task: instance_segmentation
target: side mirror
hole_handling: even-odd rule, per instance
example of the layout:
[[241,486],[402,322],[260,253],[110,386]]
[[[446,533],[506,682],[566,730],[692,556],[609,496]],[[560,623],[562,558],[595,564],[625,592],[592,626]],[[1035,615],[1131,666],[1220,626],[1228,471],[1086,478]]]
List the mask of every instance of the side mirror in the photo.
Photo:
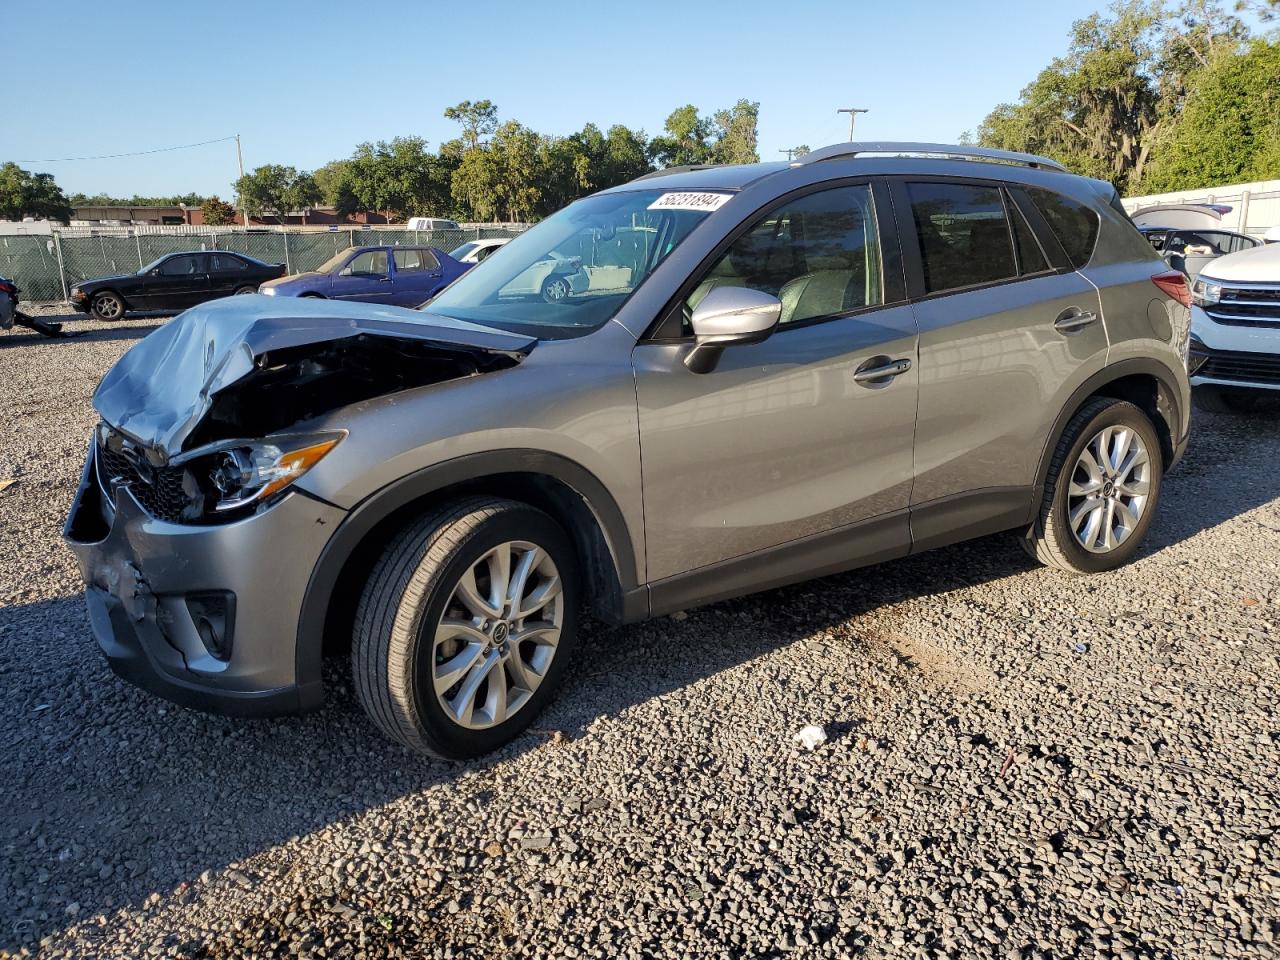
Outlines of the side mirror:
[[762,342],[772,334],[780,319],[782,304],[777,297],[751,288],[723,286],[714,288],[698,304],[692,313],[690,321],[695,337],[695,344],[684,360],[685,365],[694,373],[707,373],[714,370],[724,349],[729,346]]

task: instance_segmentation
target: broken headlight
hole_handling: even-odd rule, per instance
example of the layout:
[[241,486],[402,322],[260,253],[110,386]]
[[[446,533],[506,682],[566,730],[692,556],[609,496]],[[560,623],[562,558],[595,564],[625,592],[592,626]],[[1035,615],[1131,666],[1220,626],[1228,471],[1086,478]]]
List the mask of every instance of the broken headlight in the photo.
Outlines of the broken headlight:
[[341,434],[278,438],[225,446],[202,457],[200,467],[193,464],[188,469],[205,471],[212,493],[206,501],[215,513],[233,511],[265,500],[288,487],[322,459],[341,440]]

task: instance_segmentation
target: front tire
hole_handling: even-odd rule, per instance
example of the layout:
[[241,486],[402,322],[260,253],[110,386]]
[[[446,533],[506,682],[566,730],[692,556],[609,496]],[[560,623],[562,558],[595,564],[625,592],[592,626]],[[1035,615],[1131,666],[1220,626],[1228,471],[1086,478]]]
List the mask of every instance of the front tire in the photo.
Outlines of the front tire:
[[125,315],[126,309],[124,302],[118,294],[110,291],[105,291],[95,295],[91,301],[91,309],[93,314],[97,319],[105,321],[114,321],[122,319]]
[[233,295],[239,296],[240,295],[246,295],[255,294],[259,291],[256,286],[249,285],[245,285],[235,289]]
[[1128,562],[1137,551],[1151,524],[1159,498],[1163,469],[1163,456],[1158,435],[1151,419],[1138,407],[1125,401],[1102,397],[1090,400],[1071,418],[1052,456],[1039,516],[1023,542],[1030,554],[1045,564],[1074,575],[1097,573],[1114,569]]
[[451,759],[464,759],[490,752],[517,738],[542,709],[557,687],[577,638],[577,560],[569,537],[548,515],[528,505],[502,499],[476,497],[458,501],[420,517],[392,540],[373,570],[357,608],[352,649],[354,688],[364,710],[384,733],[415,751]]

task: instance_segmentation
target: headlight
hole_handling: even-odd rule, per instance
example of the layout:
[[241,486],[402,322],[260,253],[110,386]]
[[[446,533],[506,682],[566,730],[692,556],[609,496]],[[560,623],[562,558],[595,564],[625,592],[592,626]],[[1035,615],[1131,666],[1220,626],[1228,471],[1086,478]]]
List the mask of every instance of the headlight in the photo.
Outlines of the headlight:
[[73,287],[70,292],[70,299],[77,300],[84,299],[85,295],[83,291],[78,287]]
[[272,286],[264,286],[259,288],[258,292],[264,295],[272,296],[276,295],[276,289]]
[[189,468],[195,474],[203,473],[211,490],[205,504],[212,504],[213,513],[225,513],[263,501],[294,483],[334,448],[343,435],[331,435],[280,438],[227,446],[198,458]]
[[1214,305],[1220,301],[1223,287],[1219,284],[1198,277],[1192,288],[1192,299],[1195,304],[1202,307]]

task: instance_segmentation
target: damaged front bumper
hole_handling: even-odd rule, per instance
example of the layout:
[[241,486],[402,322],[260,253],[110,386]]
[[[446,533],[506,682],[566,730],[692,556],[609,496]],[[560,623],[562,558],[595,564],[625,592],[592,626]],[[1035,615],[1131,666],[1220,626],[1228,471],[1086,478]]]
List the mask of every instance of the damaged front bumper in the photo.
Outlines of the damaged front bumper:
[[126,483],[105,490],[95,467],[96,444],[92,446],[63,534],[82,568],[92,632],[113,670],[123,678],[176,703],[213,712],[240,715],[274,715],[300,712],[319,706],[323,697],[317,669],[300,679],[296,637],[302,601],[316,558],[344,515],[342,510],[295,491],[254,516],[226,524],[197,526],[159,521],[146,513]]

